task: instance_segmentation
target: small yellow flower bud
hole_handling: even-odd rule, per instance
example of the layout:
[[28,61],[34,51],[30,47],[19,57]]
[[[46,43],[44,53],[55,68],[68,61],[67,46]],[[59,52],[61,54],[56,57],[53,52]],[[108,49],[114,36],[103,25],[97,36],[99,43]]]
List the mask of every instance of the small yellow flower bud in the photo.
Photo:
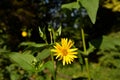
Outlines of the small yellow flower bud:
[[27,32],[26,31],[22,31],[22,34],[21,32],[22,37],[27,37]]

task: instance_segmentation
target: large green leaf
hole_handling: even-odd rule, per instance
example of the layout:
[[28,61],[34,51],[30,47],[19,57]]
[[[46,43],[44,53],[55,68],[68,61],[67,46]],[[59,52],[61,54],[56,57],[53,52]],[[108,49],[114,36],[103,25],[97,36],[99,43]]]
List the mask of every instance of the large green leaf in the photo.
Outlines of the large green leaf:
[[27,54],[16,53],[12,53],[9,55],[12,60],[18,64],[19,64],[19,66],[28,71],[30,71],[34,72],[35,70],[34,65],[32,63],[35,59],[35,57],[30,54],[25,53]]
[[110,36],[103,36],[103,40],[100,47],[102,49],[114,49],[115,51],[116,47],[114,46],[120,46],[120,38],[114,38]]
[[94,22],[95,24],[96,18],[96,16],[99,5],[99,0],[77,0],[80,1],[80,2],[87,11],[88,14],[93,24]]
[[80,8],[80,4],[79,6],[78,2],[73,2],[71,3],[64,4],[63,3],[62,8],[67,8],[71,10],[71,9],[75,8],[79,9]]
[[95,48],[98,48],[102,50],[110,50],[111,49],[116,50],[117,49],[116,46],[120,46],[120,38],[118,38],[110,36],[104,36],[101,38],[99,38],[91,41],[91,44],[95,46]]
[[48,49],[44,49],[41,53],[40,51],[36,57],[39,61],[39,59],[42,60],[46,58],[50,55],[50,50]]

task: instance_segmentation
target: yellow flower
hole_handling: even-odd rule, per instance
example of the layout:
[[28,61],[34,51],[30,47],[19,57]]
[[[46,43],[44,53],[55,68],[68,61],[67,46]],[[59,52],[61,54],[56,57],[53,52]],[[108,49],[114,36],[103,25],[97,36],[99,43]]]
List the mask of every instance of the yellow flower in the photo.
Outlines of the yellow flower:
[[56,44],[54,47],[56,49],[51,49],[52,52],[55,52],[54,56],[55,54],[56,58],[56,59],[61,60],[62,60],[63,65],[65,65],[65,63],[68,64],[72,64],[70,63],[74,61],[74,58],[77,58],[76,54],[79,54],[76,52],[77,48],[71,48],[74,44],[75,43],[71,40],[66,39],[68,38],[62,38],[61,40],[61,44],[57,43]]
[[27,37],[27,33],[28,32],[24,31],[20,34],[24,37]]

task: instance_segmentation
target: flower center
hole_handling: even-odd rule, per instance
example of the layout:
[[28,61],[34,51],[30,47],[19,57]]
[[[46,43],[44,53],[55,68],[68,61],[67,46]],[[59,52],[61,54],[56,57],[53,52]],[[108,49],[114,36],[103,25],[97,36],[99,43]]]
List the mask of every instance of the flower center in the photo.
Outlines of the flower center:
[[66,56],[68,54],[67,49],[62,49],[63,56]]

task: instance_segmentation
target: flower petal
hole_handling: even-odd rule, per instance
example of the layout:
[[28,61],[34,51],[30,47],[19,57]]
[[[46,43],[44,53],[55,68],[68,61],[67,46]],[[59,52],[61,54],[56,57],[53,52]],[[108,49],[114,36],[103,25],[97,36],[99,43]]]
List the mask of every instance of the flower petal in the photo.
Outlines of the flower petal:
[[69,49],[70,53],[71,52],[78,50],[77,48],[72,48],[74,49]]
[[74,42],[71,41],[73,40],[69,40],[67,46],[69,48],[71,48],[73,46]]

